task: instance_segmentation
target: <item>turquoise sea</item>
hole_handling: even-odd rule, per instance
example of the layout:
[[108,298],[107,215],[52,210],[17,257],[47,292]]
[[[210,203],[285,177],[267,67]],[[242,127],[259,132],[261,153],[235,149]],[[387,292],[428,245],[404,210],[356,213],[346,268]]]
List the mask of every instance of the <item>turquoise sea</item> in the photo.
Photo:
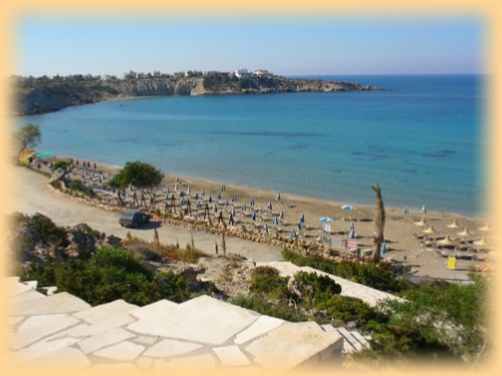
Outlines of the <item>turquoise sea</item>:
[[316,76],[322,78],[356,82],[386,87],[387,91],[341,93],[293,93],[283,94],[152,98],[103,103],[70,108],[54,113],[17,118],[19,124],[30,122],[39,125],[43,135],[42,150],[119,165],[136,160],[149,162],[169,174],[202,178],[351,203],[374,203],[374,194],[370,187],[372,181],[380,184],[386,205],[420,208],[425,204],[429,210],[454,212],[473,215],[483,215],[485,211],[484,161],[486,118],[484,77],[476,75],[386,75],[361,76]]

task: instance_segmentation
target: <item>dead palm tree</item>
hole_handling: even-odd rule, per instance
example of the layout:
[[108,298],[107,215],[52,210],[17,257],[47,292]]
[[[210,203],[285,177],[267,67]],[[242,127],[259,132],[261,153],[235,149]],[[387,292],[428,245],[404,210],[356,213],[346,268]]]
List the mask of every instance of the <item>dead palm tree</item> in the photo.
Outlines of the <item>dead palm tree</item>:
[[385,213],[384,204],[382,199],[381,190],[380,186],[376,183],[372,183],[371,188],[375,191],[376,197],[376,204],[377,206],[375,222],[375,230],[374,241],[375,249],[373,255],[373,259],[376,264],[380,261],[381,253],[381,246],[384,239]]

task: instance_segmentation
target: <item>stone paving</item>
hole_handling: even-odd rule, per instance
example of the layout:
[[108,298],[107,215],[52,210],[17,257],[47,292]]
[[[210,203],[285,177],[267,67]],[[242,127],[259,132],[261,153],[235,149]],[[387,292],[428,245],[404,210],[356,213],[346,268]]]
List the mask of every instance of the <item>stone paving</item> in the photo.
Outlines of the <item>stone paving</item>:
[[251,369],[276,372],[284,372],[318,364],[330,364],[341,367],[341,354],[344,344],[344,336],[336,330],[312,322],[294,323],[266,316],[205,296],[201,296],[180,304],[164,300],[142,307],[129,304],[121,300],[93,307],[76,297],[63,292],[47,296],[36,291],[36,282],[22,283],[16,276],[4,279],[10,316],[4,317],[4,325],[7,329],[5,341],[7,359],[19,368],[44,365],[64,365],[66,374],[78,372],[82,374],[95,371],[103,372],[150,371],[161,371],[177,369],[200,369],[207,373],[211,371]]

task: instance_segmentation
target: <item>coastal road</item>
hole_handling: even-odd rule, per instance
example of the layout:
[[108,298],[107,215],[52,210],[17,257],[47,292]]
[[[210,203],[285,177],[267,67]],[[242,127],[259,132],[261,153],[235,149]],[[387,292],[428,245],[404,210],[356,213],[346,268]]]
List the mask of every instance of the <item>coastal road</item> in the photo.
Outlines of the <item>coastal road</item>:
[[[76,202],[64,196],[53,192],[47,187],[48,180],[45,176],[21,167],[15,167],[11,178],[13,186],[13,200],[10,204],[7,213],[15,211],[31,215],[38,212],[52,219],[55,224],[62,226],[73,226],[84,222],[91,227],[108,235],[112,234],[124,239],[130,230],[131,235],[147,241],[152,241],[154,237],[154,231],[152,226],[142,229],[129,229],[123,228],[118,224],[119,212],[110,212]],[[280,249],[267,245],[226,236],[227,253],[235,253],[257,261],[276,261],[281,260]],[[191,242],[191,231],[183,228],[162,223],[157,229],[161,243],[174,245],[177,241],[182,247]],[[199,249],[208,254],[214,255],[215,249],[215,242],[217,242],[221,253],[221,236],[200,232],[193,232],[195,246]]]

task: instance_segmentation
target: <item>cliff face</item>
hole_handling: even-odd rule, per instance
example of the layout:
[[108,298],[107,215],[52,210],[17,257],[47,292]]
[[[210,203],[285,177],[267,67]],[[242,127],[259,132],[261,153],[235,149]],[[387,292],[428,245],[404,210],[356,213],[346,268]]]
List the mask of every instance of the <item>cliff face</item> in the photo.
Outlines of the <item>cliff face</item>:
[[355,83],[340,82],[319,80],[293,79],[278,76],[270,77],[252,77],[240,79],[224,74],[210,76],[188,77],[148,78],[101,81],[95,78],[69,82],[63,79],[54,80],[46,79],[41,83],[35,79],[15,78],[13,84],[15,114],[25,115],[56,111],[69,106],[94,103],[107,100],[131,97],[185,95],[259,94],[293,92],[318,92],[384,90],[378,87],[365,86]]

